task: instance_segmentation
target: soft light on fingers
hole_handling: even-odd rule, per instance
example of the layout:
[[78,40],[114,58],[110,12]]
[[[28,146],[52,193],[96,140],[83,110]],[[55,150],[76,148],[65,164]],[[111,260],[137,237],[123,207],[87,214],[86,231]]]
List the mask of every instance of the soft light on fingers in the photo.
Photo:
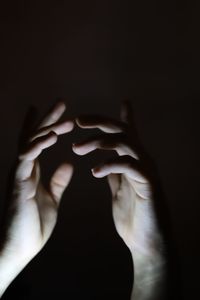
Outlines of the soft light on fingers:
[[66,106],[64,102],[58,102],[53,108],[47,116],[43,119],[41,123],[40,123],[38,128],[40,128],[44,127],[49,126],[58,121],[63,114],[66,109]]
[[97,116],[81,116],[78,118],[76,118],[76,122],[77,124],[80,128],[91,129],[97,128],[107,133],[119,133],[124,131],[124,127],[125,128],[123,123],[109,118]]
[[61,122],[63,123],[47,126],[49,127],[41,128],[30,140],[30,141],[34,141],[37,138],[45,135],[49,133],[49,132],[53,132],[57,134],[57,135],[61,135],[70,132],[74,128],[74,124],[73,121],[64,121],[66,122]]
[[110,137],[110,142],[107,137],[105,140],[98,139],[94,139],[87,142],[77,143],[73,144],[72,148],[74,152],[78,155],[84,155],[89,153],[97,149],[106,150],[112,150],[117,152],[119,156],[125,155],[129,155],[134,158],[138,160],[139,158],[135,151],[133,151],[131,147],[124,143],[114,141],[112,144],[112,137]]
[[73,167],[71,164],[65,163],[64,163],[57,169],[52,177],[50,184],[51,192],[56,203],[59,204],[63,193],[65,189],[68,185],[71,179],[73,172]]
[[17,167],[15,175],[15,179],[18,181],[22,181],[26,180],[31,176],[33,169],[34,165],[34,161],[20,160],[20,161]]
[[49,133],[49,134],[44,137],[40,137],[31,143],[27,151],[19,156],[20,160],[31,160],[29,161],[36,159],[41,153],[44,149],[48,148],[56,143],[58,138],[56,134],[52,132]]
[[40,176],[40,167],[39,162],[40,161],[36,160],[35,159],[33,169],[31,174],[31,178],[32,180],[35,184],[37,186],[39,182]]
[[89,142],[91,143],[81,144],[73,144],[72,147],[73,152],[77,154],[78,155],[84,155],[89,153],[97,149],[99,149],[99,148],[96,142]]
[[137,170],[134,166],[129,163],[121,161],[116,159],[116,161],[114,162],[109,162],[97,167],[93,168],[92,171],[93,175],[98,178],[101,178],[106,176],[110,174],[126,174],[130,179],[143,183],[147,183],[148,181],[143,175],[142,173]]

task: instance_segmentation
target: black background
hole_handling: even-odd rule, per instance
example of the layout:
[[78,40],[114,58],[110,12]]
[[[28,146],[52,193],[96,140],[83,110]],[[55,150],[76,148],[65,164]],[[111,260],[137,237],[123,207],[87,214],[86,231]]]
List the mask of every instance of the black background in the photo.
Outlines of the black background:
[[[66,116],[74,116],[81,113],[99,113],[119,117],[120,100],[130,98],[134,107],[136,123],[142,143],[155,162],[166,201],[172,239],[176,253],[177,269],[180,268],[176,286],[178,293],[177,299],[195,299],[199,292],[199,216],[200,202],[199,155],[199,56],[199,2],[186,4],[182,1],[95,1],[8,1],[0,3],[0,99],[1,103],[0,132],[1,149],[0,164],[0,182],[1,208],[5,199],[7,176],[17,154],[17,144],[20,131],[26,113],[31,104],[37,107],[41,117],[60,96],[68,105]],[[105,180],[97,180],[91,176],[90,168],[103,159],[102,153],[98,152],[83,158],[76,157],[71,151],[71,143],[79,140],[84,136],[81,130],[76,129],[67,137],[61,137],[58,145],[42,155],[41,160],[45,182],[60,162],[66,159],[75,163],[75,173],[71,183],[63,198],[57,226],[48,244],[17,278],[4,295],[5,299],[123,299],[129,299],[132,285],[132,264],[130,255],[128,250],[116,233],[111,215],[110,192]]]

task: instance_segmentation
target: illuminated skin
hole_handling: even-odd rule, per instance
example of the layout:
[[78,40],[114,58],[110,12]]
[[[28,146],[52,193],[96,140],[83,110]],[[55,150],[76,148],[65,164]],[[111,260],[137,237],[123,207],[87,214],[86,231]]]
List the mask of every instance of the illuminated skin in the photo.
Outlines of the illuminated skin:
[[[98,128],[105,133],[73,146],[73,151],[81,156],[97,149],[115,150],[119,156],[106,162],[92,170],[93,175],[98,178],[106,176],[112,193],[113,213],[114,223],[119,234],[129,248],[134,262],[134,287],[131,298],[135,300],[161,300],[159,292],[162,282],[165,277],[164,267],[165,263],[162,253],[163,244],[154,214],[152,190],[151,184],[142,167],[140,155],[135,146],[130,143],[134,136],[133,118],[128,102],[122,108],[120,121],[116,121],[99,116],[87,116],[76,119],[77,123],[81,128]],[[15,175],[15,181],[12,202],[12,212],[7,229],[7,237],[1,246],[0,257],[0,298],[13,280],[43,247],[51,235],[56,223],[59,205],[62,195],[70,180],[73,172],[73,167],[67,163],[61,165],[50,179],[49,190],[45,190],[40,181],[40,169],[38,159],[41,152],[56,143],[58,135],[70,132],[74,125],[72,121],[57,123],[65,110],[65,104],[59,103],[54,108],[44,119],[28,141],[26,150],[18,156],[18,164]]]
[[113,150],[117,152],[118,156],[105,162],[91,170],[94,177],[100,178],[107,176],[109,185],[112,193],[112,207],[114,223],[117,231],[130,250],[134,263],[134,284],[131,299],[138,300],[154,300],[161,299],[162,290],[162,286],[165,276],[165,260],[162,253],[163,243],[154,212],[152,187],[149,180],[142,167],[141,162],[140,153],[136,151],[137,146],[129,142],[136,138],[136,134],[131,107],[129,102],[124,102],[121,111],[121,120],[118,121],[100,116],[81,116],[75,120],[79,127],[90,129],[97,128],[104,132],[79,143],[73,144],[73,151],[79,155],[85,155],[97,149],[109,150]]
[[59,103],[54,106],[52,111],[45,117],[33,134],[28,140],[26,150],[18,156],[18,164],[16,169],[14,187],[10,211],[12,211],[11,218],[7,227],[6,238],[1,246],[0,259],[0,297],[12,281],[43,247],[46,243],[51,235],[56,223],[58,210],[61,197],[65,189],[69,184],[73,171],[72,165],[65,163],[58,167],[50,181],[49,190],[46,190],[42,185],[40,175],[40,166],[38,160],[39,156],[43,150],[47,149],[57,142],[58,135],[68,133],[73,129],[74,125],[73,121],[58,122],[66,108],[64,103]]

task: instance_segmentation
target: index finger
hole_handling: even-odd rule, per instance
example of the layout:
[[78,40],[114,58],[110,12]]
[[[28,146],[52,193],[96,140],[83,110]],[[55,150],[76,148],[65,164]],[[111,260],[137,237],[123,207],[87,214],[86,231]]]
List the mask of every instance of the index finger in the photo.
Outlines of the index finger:
[[50,111],[43,119],[40,123],[38,127],[39,128],[41,128],[49,126],[53,124],[58,121],[63,114],[66,109],[66,106],[64,102],[61,101],[59,102],[53,106],[53,107]]
[[92,129],[93,128],[97,128],[104,132],[109,133],[119,133],[124,131],[126,127],[126,126],[123,122],[115,120],[114,119],[102,116],[96,115],[90,116],[92,115],[83,115],[77,118],[76,117],[76,122],[79,127],[84,128]]

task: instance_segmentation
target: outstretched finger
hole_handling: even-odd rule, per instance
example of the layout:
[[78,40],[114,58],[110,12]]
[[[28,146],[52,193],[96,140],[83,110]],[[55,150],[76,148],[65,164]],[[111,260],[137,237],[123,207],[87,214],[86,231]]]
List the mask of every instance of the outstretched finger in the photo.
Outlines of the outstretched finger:
[[42,128],[41,128],[31,137],[30,141],[32,141],[39,137],[46,135],[51,132],[57,133],[55,134],[57,135],[61,135],[69,132],[73,129],[74,125],[73,121],[69,120],[68,121],[56,123],[57,124],[52,125]]
[[87,129],[97,128],[104,132],[109,133],[119,133],[124,131],[126,127],[126,126],[123,122],[119,121],[109,118],[97,115],[92,115],[94,116],[88,115],[83,115],[79,117],[76,120],[77,125],[82,128],[89,128]]
[[100,178],[104,177],[110,174],[125,174],[131,179],[138,182],[143,183],[148,183],[148,181],[146,177],[143,173],[137,160],[129,156],[119,156],[119,157],[112,159],[110,159],[101,165],[96,167],[92,169],[92,172],[95,177]]
[[79,155],[84,155],[89,153],[97,149],[106,150],[112,150],[117,152],[119,156],[125,155],[129,155],[135,158],[135,159],[139,159],[139,158],[135,151],[129,145],[125,140],[124,136],[120,134],[111,134],[113,135],[107,134],[104,134],[100,135],[91,137],[86,140],[79,143],[77,143],[73,144],[72,148],[75,153]]
[[19,155],[19,159],[21,160],[25,160],[32,161],[36,159],[41,153],[44,149],[48,148],[57,142],[57,135],[53,132],[51,132],[45,136],[39,137],[29,144],[29,145],[25,152]]
[[57,122],[61,117],[66,109],[66,106],[64,102],[58,102],[57,104],[53,106],[53,107],[50,111],[43,119],[40,123],[38,127],[39,128],[41,128],[49,126]]

